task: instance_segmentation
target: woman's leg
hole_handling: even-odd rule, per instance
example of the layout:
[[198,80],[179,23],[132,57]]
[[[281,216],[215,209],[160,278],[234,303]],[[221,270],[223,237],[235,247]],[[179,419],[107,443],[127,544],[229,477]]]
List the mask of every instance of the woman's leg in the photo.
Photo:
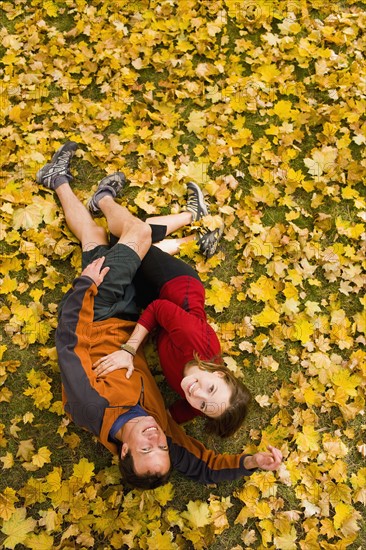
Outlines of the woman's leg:
[[152,301],[158,298],[162,286],[167,282],[177,277],[184,275],[192,277],[200,281],[200,279],[196,271],[189,265],[178,258],[174,257],[159,248],[153,244],[142,261],[141,265],[136,274],[133,282],[136,290],[136,298],[139,306],[144,308]]
[[181,245],[196,239],[196,235],[188,235],[190,236],[179,238],[173,238],[165,239],[155,244],[156,247],[170,255],[174,255],[178,254]]
[[189,225],[192,221],[192,213],[187,211],[176,214],[171,214],[162,216],[151,217],[144,221],[151,225],[155,225],[166,226],[166,235],[170,234],[184,226]]

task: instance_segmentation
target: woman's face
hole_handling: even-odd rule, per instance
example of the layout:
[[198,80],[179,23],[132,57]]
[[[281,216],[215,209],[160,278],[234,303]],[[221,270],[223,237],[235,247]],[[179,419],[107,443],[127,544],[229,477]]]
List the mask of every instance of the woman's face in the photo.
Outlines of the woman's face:
[[181,387],[185,394],[186,399],[192,407],[198,409],[206,415],[214,418],[220,416],[229,405],[232,392],[228,384],[224,378],[224,373],[217,371],[213,372],[202,370],[195,364],[184,369],[184,377],[181,382]]

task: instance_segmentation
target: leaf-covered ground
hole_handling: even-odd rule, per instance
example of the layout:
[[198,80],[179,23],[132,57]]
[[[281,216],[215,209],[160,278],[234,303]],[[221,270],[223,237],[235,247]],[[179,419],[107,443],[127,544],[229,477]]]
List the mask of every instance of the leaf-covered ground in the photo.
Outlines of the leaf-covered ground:
[[[5,0],[0,5],[1,232],[0,453],[0,545],[5,548],[56,549],[236,549],[325,550],[362,549],[366,548],[365,385],[365,224],[366,126],[365,3],[354,1],[291,0],[287,1],[100,0]],[[37,187],[34,173],[66,139],[77,140],[81,145],[73,164],[74,188],[83,201],[105,173],[124,170],[130,182],[122,203],[141,216],[178,211],[184,204],[187,180],[200,182],[210,200],[213,214],[223,216],[226,228],[220,252],[207,262],[189,246],[181,254],[196,265],[206,284],[209,318],[221,336],[227,365],[243,377],[256,398],[249,417],[237,436],[227,443],[207,438],[198,419],[186,429],[217,450],[233,452],[262,450],[269,441],[282,449],[285,464],[276,474],[260,471],[247,480],[210,487],[199,486],[175,474],[169,485],[151,492],[125,491],[120,484],[117,466],[107,451],[63,416],[60,400],[60,382],[54,345],[58,302],[80,268],[80,252],[52,192]],[[146,352],[163,391],[172,399],[158,368],[152,344]]]

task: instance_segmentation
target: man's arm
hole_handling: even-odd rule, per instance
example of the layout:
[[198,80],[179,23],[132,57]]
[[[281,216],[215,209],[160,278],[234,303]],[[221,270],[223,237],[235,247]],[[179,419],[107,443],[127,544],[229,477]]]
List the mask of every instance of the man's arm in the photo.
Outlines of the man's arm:
[[99,394],[91,384],[89,378],[92,368],[90,353],[90,332],[92,327],[94,298],[97,292],[97,284],[100,284],[106,271],[100,269],[104,260],[102,257],[83,271],[82,276],[75,279],[72,292],[68,296],[63,305],[55,338],[63,387],[66,398],[65,411],[70,414],[75,423],[87,429],[98,437],[105,408],[108,404],[107,400]]
[[282,462],[282,454],[280,450],[273,447],[269,447],[269,453],[257,453],[253,455],[237,454],[233,455],[227,454],[218,454],[213,451],[208,449],[196,439],[189,436],[169,418],[169,426],[171,431],[168,437],[168,442],[172,464],[175,469],[192,480],[206,484],[217,483],[222,481],[235,480],[245,476],[250,476],[258,467],[267,470],[276,470]]

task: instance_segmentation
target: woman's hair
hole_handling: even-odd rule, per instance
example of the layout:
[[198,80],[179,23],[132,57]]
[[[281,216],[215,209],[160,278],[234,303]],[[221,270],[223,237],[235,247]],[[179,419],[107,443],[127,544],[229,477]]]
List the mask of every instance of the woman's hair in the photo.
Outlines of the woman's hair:
[[[245,385],[238,379],[232,373],[222,362],[221,358],[214,358],[210,361],[202,361],[196,353],[194,353],[194,360],[186,363],[185,367],[194,366],[198,366],[201,370],[205,370],[211,372],[220,372],[224,374],[223,378],[226,382],[231,390],[231,395],[229,404],[221,415],[215,418],[204,415],[206,418],[206,429],[208,433],[217,435],[223,438],[229,437],[235,433],[241,426],[248,412],[249,405],[252,399],[251,393]],[[221,362],[216,362],[218,360]]]
[[148,474],[139,475],[135,472],[133,458],[129,449],[123,459],[121,456],[121,446],[119,446],[119,468],[124,481],[132,488],[149,489],[154,489],[167,483],[171,475],[172,467],[170,466],[169,470],[164,474]]

